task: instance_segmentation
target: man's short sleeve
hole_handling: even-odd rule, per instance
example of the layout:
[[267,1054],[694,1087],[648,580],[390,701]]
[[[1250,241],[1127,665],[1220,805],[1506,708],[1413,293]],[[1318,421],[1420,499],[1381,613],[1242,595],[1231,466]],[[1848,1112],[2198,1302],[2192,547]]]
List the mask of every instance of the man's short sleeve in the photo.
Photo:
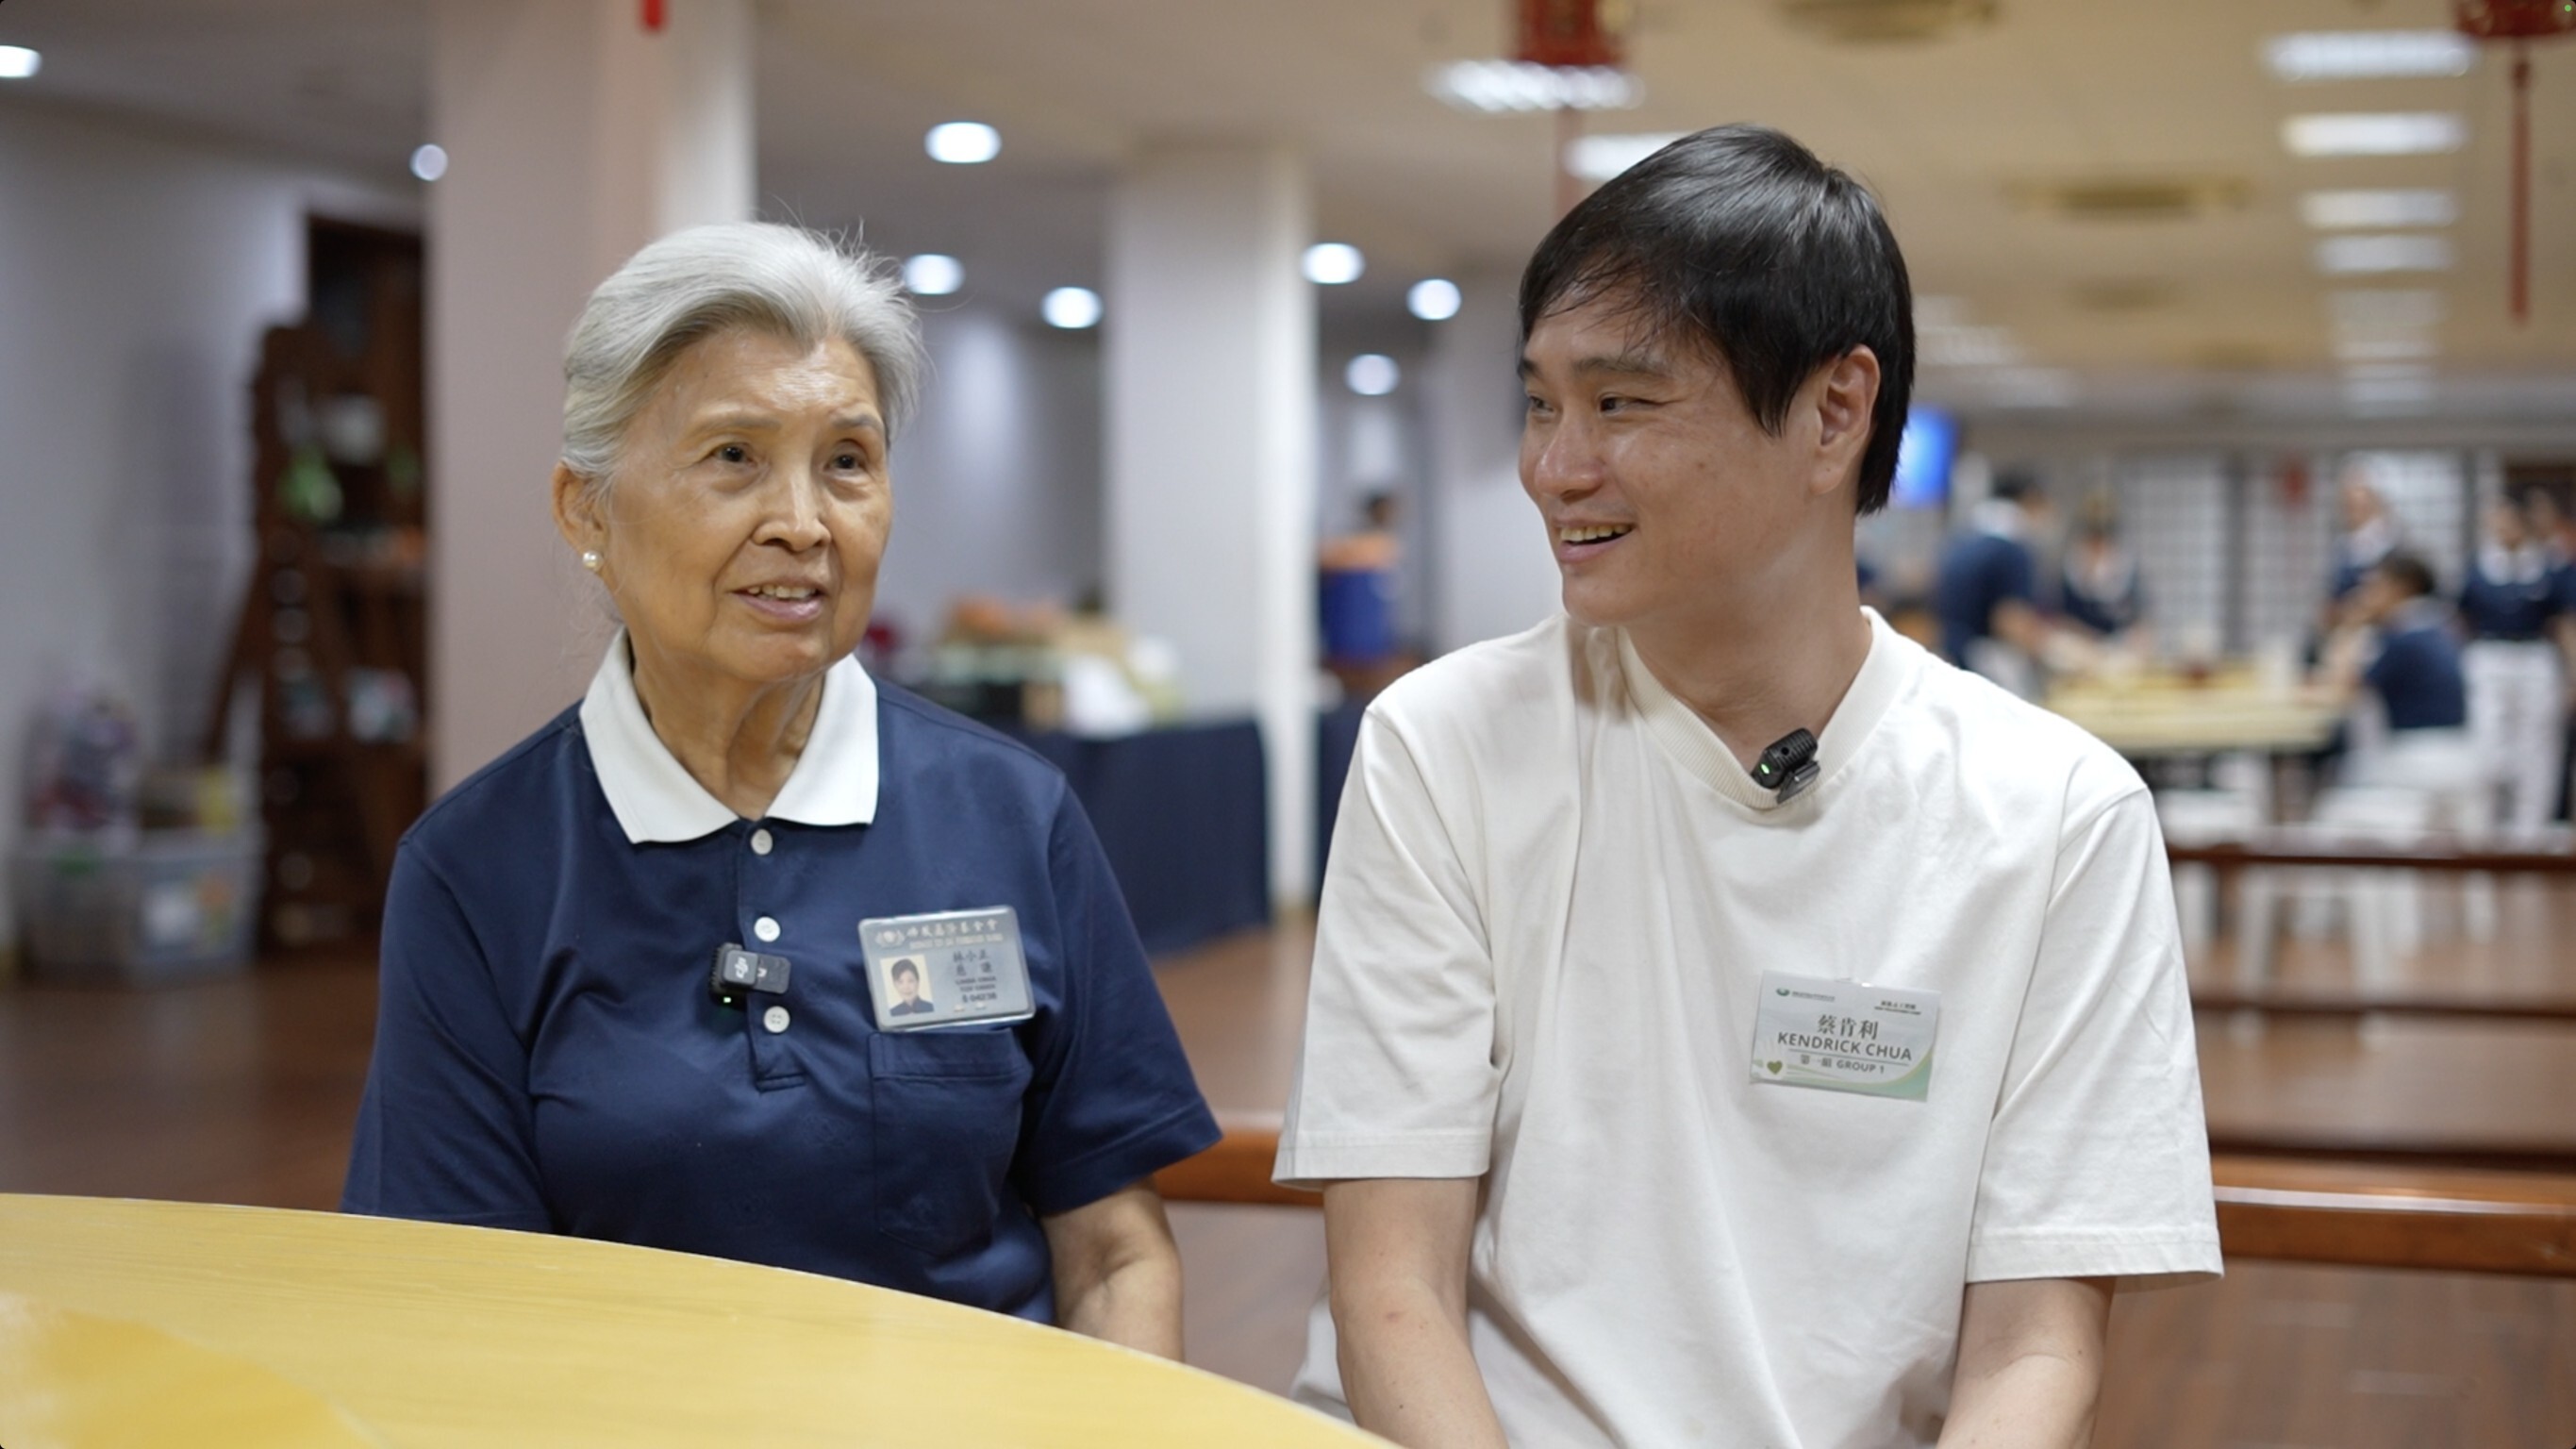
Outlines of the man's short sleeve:
[[1495,1059],[1495,978],[1481,913],[1453,836],[1406,740],[1374,708],[1365,719],[1340,807],[1321,901],[1304,1045],[1275,1169],[1279,1183],[1307,1187],[1354,1178],[1478,1178],[1489,1166],[1500,1075]]
[[2217,1274],[2221,1266],[2191,1015],[2168,867],[2150,796],[2134,789],[2071,825],[2061,843],[2048,912],[1981,1172],[1967,1275],[1969,1281],[2065,1277],[2195,1278]]
[[2033,553],[2029,546],[2016,540],[2004,540],[2004,546],[1997,550],[1992,570],[1992,592],[1988,623],[1991,628],[1991,608],[2006,601],[2035,605],[2037,594],[2037,570]]

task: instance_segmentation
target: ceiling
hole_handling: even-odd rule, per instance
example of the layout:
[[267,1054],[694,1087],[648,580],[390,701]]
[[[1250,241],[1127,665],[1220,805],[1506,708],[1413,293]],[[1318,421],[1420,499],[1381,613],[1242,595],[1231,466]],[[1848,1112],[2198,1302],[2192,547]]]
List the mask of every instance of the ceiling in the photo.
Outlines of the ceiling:
[[[1841,45],[1788,23],[1778,0],[1640,0],[1629,50],[1646,104],[1590,118],[1593,130],[1670,131],[1747,118],[1781,126],[1879,191],[1923,293],[1970,341],[2011,347],[2010,364],[1926,365],[1924,392],[1978,412],[2331,417],[2355,406],[2336,365],[2328,294],[2340,286],[2430,288],[2442,294],[2433,395],[2405,407],[2455,419],[2576,416],[2576,38],[2534,49],[2533,319],[2518,327],[2505,316],[2506,66],[2489,54],[2462,78],[2284,85],[2262,68],[2260,42],[2285,30],[2439,28],[2446,0],[2003,0],[1993,24],[1922,44]],[[1228,138],[1288,141],[1311,159],[1320,233],[1364,248],[1369,276],[1326,295],[1328,324],[1399,323],[1402,286],[1423,274],[1505,277],[1552,219],[1552,117],[1462,115],[1423,93],[1428,65],[1503,51],[1508,0],[757,0],[763,205],[819,225],[860,225],[883,248],[954,252],[983,293],[1013,301],[1061,281],[1096,281],[1106,190],[1123,157],[1161,141]],[[427,130],[423,0],[19,0],[0,13],[0,39],[46,52],[30,93],[147,114],[391,176]],[[2317,273],[2298,201],[2311,188],[2443,187],[2458,195],[2454,270],[2437,275],[2331,282]],[[2282,147],[2281,122],[2299,111],[2455,110],[2470,123],[2466,148],[2430,159],[2297,160]],[[2074,219],[2030,202],[2050,186],[2172,181],[2220,199],[2182,219]],[[921,153],[927,126],[959,117],[991,121],[1006,137],[1001,158],[981,168],[941,167]]]

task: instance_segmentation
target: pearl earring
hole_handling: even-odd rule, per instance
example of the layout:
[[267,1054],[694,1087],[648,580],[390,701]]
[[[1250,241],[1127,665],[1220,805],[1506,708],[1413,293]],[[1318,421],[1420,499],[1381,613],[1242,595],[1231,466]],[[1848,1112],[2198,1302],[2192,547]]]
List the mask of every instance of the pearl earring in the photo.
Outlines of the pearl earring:
[[584,550],[580,556],[581,563],[589,571],[596,573],[600,570],[602,562],[601,556],[598,552],[590,550]]

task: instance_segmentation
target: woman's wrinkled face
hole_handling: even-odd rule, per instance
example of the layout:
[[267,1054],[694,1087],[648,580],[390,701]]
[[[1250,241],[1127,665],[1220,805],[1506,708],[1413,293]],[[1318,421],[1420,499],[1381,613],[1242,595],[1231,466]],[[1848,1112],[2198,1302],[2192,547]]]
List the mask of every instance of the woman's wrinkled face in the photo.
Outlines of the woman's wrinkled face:
[[709,336],[682,354],[630,427],[605,494],[558,504],[568,537],[602,555],[599,572],[629,630],[639,661],[683,677],[723,677],[760,687],[817,674],[854,650],[865,631],[892,513],[885,424],[871,365],[837,337],[810,348],[764,331],[738,327]]

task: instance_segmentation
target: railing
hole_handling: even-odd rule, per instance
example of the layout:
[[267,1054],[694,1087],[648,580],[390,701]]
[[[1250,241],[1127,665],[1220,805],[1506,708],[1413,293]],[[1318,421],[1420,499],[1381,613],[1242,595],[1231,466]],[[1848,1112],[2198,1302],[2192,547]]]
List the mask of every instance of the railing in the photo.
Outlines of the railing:
[[[2371,1267],[2576,1277],[2576,1174],[2537,1174],[2297,1161],[2222,1155],[2212,1161],[2222,1248],[2228,1256]],[[1214,1147],[1157,1175],[1157,1185],[1168,1200],[1202,1203],[1320,1206],[1319,1195],[1277,1187],[1269,1180],[1280,1126],[1275,1118],[1240,1116],[1226,1120],[1224,1138]]]

